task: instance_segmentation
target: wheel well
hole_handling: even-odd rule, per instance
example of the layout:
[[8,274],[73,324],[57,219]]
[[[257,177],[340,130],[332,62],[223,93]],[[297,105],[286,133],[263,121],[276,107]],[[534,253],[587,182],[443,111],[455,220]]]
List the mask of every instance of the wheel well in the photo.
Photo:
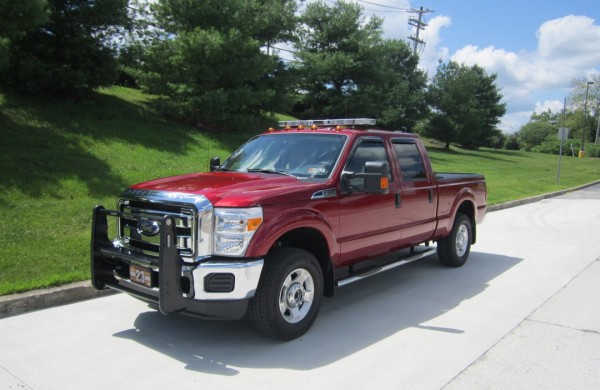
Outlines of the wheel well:
[[334,290],[334,277],[332,264],[327,242],[321,233],[315,229],[307,228],[299,228],[286,233],[277,240],[274,245],[276,247],[293,247],[303,249],[313,254],[320,264],[324,278],[324,296],[333,296]]
[[465,215],[469,218],[471,224],[472,236],[472,244],[476,244],[476,233],[475,212],[475,208],[474,204],[470,201],[464,201],[459,207],[457,213],[461,213]]

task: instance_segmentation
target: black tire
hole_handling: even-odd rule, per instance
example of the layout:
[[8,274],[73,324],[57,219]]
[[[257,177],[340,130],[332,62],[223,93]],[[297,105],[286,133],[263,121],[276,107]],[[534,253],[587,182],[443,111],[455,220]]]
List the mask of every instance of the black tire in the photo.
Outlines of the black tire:
[[437,248],[438,257],[442,265],[452,267],[460,267],[466,262],[470,253],[470,249],[472,240],[472,227],[470,218],[463,214],[457,214],[450,234],[446,237],[438,241]]
[[301,249],[285,247],[272,250],[266,258],[259,285],[255,294],[249,304],[248,315],[254,327],[263,335],[284,340],[291,340],[299,337],[306,333],[314,322],[318,314],[323,293],[323,277],[321,268],[317,260],[311,253]]

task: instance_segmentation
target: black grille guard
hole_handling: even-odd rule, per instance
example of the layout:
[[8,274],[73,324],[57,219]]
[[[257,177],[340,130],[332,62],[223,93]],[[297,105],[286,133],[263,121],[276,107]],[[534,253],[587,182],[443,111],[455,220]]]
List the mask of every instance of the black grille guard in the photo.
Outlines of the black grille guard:
[[157,222],[161,225],[160,232],[160,244],[158,261],[152,257],[139,254],[131,254],[119,248],[115,248],[108,236],[108,221],[107,216],[124,217],[129,214],[120,211],[106,210],[103,206],[99,205],[93,209],[91,247],[91,268],[92,286],[100,291],[109,287],[136,295],[143,299],[156,302],[157,297],[127,288],[121,285],[114,274],[114,267],[110,264],[110,259],[124,261],[129,264],[133,260],[158,267],[160,272],[159,280],[158,305],[162,314],[173,314],[184,310],[189,307],[192,302],[184,297],[181,285],[181,278],[183,261],[178,252],[176,244],[176,229],[174,217],[166,216],[161,219],[147,219],[152,222]]

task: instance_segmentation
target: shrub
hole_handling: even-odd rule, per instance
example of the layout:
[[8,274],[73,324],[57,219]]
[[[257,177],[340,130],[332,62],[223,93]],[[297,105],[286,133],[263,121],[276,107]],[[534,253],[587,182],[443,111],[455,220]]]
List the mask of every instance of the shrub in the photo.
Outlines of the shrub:
[[519,150],[520,148],[518,137],[516,134],[511,134],[511,135],[507,137],[504,147],[504,149],[509,150]]
[[600,144],[591,144],[591,143],[586,146],[586,156],[590,157],[599,158],[600,158]]

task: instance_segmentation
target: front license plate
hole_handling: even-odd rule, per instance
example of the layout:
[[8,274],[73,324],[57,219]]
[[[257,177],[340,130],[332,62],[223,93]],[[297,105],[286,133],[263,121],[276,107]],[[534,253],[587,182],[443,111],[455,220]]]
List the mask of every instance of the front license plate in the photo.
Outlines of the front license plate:
[[152,288],[151,274],[151,270],[147,268],[131,264],[130,267],[130,280],[135,283],[144,286],[148,288]]

